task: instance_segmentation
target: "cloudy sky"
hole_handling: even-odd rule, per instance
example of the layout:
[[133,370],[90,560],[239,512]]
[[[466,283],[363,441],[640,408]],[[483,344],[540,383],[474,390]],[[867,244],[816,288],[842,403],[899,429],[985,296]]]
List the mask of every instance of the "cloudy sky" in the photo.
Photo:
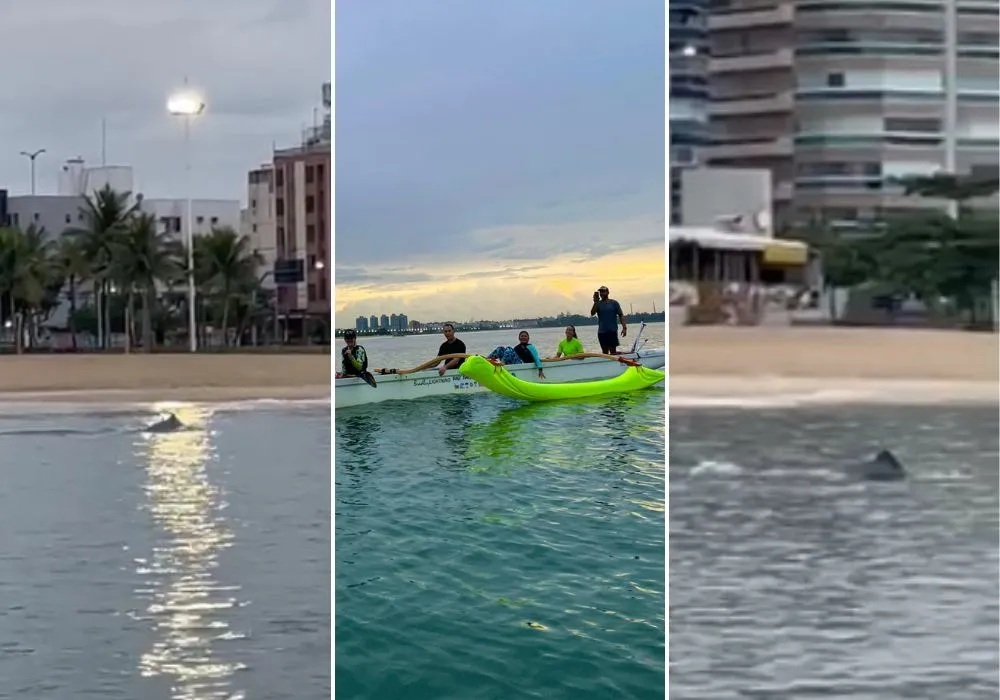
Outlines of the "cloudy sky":
[[340,1],[336,10],[335,72],[336,174],[336,308],[340,318],[401,311],[420,320],[499,318],[588,310],[593,289],[606,283],[625,308],[664,308],[664,3],[660,0],[526,0]]
[[246,171],[270,159],[271,145],[295,145],[321,103],[321,83],[330,79],[330,4],[328,0],[85,0],[45,0],[41,2],[5,2],[2,15],[3,40],[0,44],[0,63],[6,66],[0,98],[0,139],[6,150],[0,154],[0,187],[19,195],[30,190],[29,163],[18,152],[48,149],[37,161],[37,187],[40,194],[56,192],[58,169],[65,159],[82,155],[90,164],[99,164],[101,155],[101,119],[107,117],[107,157],[109,164],[130,164],[135,168],[136,189],[151,197],[184,196],[182,126],[165,112],[166,98],[188,75],[192,84],[204,89],[207,111],[193,131],[193,177],[196,196],[246,199]]

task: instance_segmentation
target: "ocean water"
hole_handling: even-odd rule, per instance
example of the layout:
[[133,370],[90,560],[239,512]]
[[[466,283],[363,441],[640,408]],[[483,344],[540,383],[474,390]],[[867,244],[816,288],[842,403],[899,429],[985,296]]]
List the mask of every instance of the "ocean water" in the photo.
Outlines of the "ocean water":
[[113,698],[153,700],[320,699],[330,694],[330,455],[329,404],[292,403],[218,406],[172,405],[188,428],[173,434],[150,434],[140,431],[162,407],[7,405],[0,407],[0,533],[0,698]]
[[[338,410],[335,428],[335,692],[339,700],[486,700],[516,698],[619,700],[664,697],[665,637],[664,391],[653,390],[595,400],[527,405],[489,394],[447,397]],[[374,365],[413,366],[434,355],[440,339],[420,337],[365,340]],[[510,343],[511,331],[462,335],[471,352],[487,352],[501,342]],[[535,343],[556,345],[561,329],[533,331]]]
[[[996,407],[815,406],[791,410],[675,409],[670,413],[670,697],[688,700],[839,698],[844,700],[995,699],[998,695],[998,411]],[[882,447],[893,450],[910,472],[909,480],[892,483],[861,483],[845,476],[845,465],[870,457]]]

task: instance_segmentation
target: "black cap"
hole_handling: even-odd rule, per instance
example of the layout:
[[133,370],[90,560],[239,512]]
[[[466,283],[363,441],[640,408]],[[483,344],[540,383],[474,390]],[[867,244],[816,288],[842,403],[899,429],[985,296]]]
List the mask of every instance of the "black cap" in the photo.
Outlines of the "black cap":
[[345,340],[350,339],[356,339],[357,335],[355,330],[346,330],[344,336]]
[[603,286],[599,287],[598,291],[609,291],[608,287],[601,285]]

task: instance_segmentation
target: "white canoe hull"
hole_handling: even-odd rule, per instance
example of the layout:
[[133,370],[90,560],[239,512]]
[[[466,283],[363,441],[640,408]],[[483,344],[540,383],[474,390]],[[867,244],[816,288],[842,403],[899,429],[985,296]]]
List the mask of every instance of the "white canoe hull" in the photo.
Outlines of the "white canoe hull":
[[[334,379],[334,394],[335,408],[345,408],[388,401],[409,400],[437,396],[480,393],[488,391],[477,383],[460,375],[457,370],[449,370],[442,377],[436,369],[406,375],[376,375],[377,388],[373,388],[359,378]],[[526,381],[552,383],[565,383],[600,380],[618,376],[626,367],[620,363],[599,358],[543,363],[546,380],[539,380],[534,365],[509,365],[505,368],[519,378]],[[625,358],[638,359],[644,366],[654,369],[662,369],[666,363],[664,350],[654,348],[631,354],[622,354]]]

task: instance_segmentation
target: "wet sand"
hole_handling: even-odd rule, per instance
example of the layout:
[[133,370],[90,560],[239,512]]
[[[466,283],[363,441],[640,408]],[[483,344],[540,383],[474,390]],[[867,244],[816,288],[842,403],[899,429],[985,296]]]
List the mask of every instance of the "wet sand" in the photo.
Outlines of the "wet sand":
[[321,354],[234,354],[86,355],[52,355],[0,356],[0,401],[28,400],[85,401],[162,401],[181,400],[206,401],[260,399],[297,399],[328,398],[330,394],[330,356]]
[[819,400],[855,399],[898,402],[969,401],[997,401],[1000,378],[998,339],[996,334],[896,329],[798,328],[672,328],[670,332],[670,398],[742,397],[746,399],[812,395]]

